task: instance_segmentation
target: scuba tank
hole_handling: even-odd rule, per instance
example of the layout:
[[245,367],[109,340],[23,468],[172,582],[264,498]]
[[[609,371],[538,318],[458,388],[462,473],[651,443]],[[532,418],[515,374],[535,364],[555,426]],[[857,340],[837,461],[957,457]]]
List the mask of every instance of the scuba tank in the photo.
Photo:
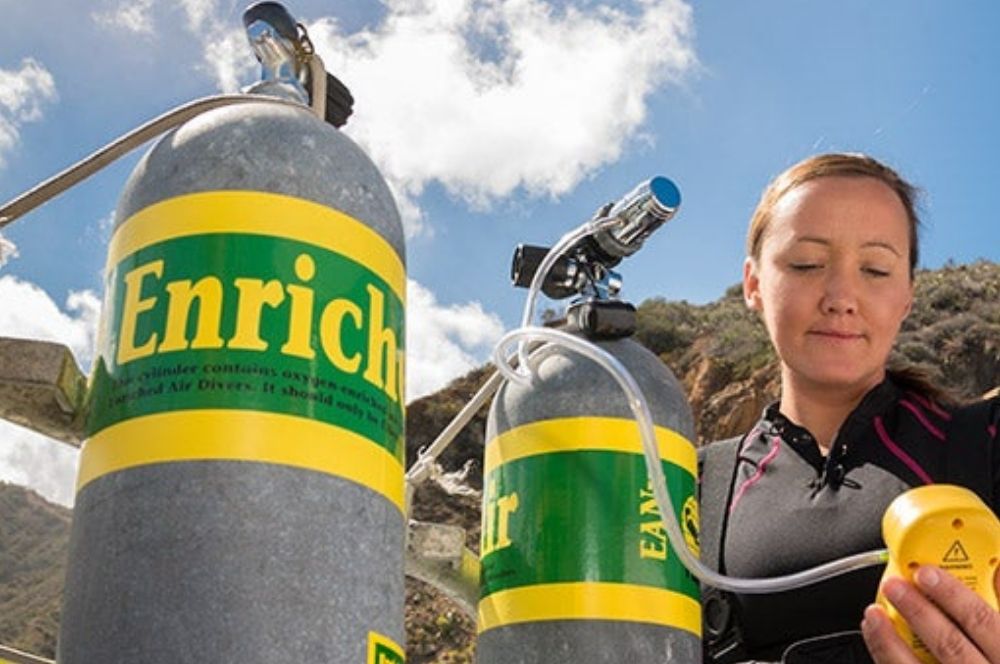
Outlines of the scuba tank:
[[[698,582],[680,562],[667,539],[647,474],[634,417],[618,383],[590,359],[557,347],[542,347],[545,356],[535,362],[531,384],[507,382],[500,388],[489,412],[484,457],[484,487],[477,659],[480,664],[525,664],[554,659],[589,664],[629,661],[701,662],[701,619]],[[620,288],[620,278],[608,268],[633,251],[656,226],[626,223],[648,214],[648,199],[671,202],[659,225],[679,206],[679,195],[666,178],[655,178],[616,206],[598,212],[601,217],[625,216],[627,235],[593,234],[573,246],[543,277],[542,290],[554,299],[579,294],[589,296],[570,306],[564,328],[592,341],[626,367],[648,399],[667,485],[689,548],[697,551],[696,457],[691,410],[678,381],[657,357],[633,340],[635,308],[628,304],[607,298]],[[514,282],[527,286],[549,249],[521,246],[515,254]]]
[[404,404],[403,365],[405,274],[403,230],[390,190],[372,162],[351,140],[309,111],[306,88],[337,93],[304,64],[316,60],[303,30],[278,3],[262,2],[248,9],[243,20],[265,76],[248,94],[283,97],[303,104],[248,103],[206,112],[165,135],[139,162],[120,197],[106,269],[106,292],[75,506],[57,659],[64,664],[103,662],[402,662],[405,522],[403,504]]

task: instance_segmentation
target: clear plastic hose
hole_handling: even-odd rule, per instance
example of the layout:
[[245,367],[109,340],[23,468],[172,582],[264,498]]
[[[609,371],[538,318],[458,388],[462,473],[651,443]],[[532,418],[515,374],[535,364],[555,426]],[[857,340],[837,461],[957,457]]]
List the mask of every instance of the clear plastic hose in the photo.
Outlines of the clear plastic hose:
[[[589,223],[566,235],[550,251],[534,276],[526,303],[522,327],[504,335],[494,350],[494,363],[505,378],[521,384],[532,381],[537,364],[549,353],[535,351],[529,360],[526,349],[530,342],[543,342],[551,345],[538,350],[563,348],[587,357],[611,374],[626,395],[629,407],[637,422],[648,475],[669,541],[683,564],[700,582],[728,591],[749,594],[775,593],[808,585],[855,570],[887,562],[888,554],[884,548],[843,558],[789,575],[767,578],[742,578],[723,575],[705,566],[686,544],[667,489],[655,436],[654,425],[647,401],[639,386],[623,364],[611,354],[589,341],[560,330],[530,326],[535,300],[548,270],[563,251],[577,241],[598,228],[599,221]],[[520,357],[518,369],[512,366],[511,361],[516,356]],[[507,349],[516,342],[517,350],[511,354]]]

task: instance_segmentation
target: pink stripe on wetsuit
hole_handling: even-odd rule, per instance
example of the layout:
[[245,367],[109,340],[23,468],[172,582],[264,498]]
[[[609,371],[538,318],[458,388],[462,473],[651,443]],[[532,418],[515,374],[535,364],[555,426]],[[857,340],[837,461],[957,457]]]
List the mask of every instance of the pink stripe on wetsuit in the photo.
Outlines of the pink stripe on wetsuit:
[[887,449],[902,462],[922,480],[924,484],[932,484],[933,480],[927,472],[911,457],[890,438],[883,423],[881,415],[874,418],[874,426],[880,440]]
[[[772,448],[760,461],[753,476],[740,485],[738,492],[733,498],[731,502],[729,512],[732,513],[735,509],[739,501],[749,488],[761,479],[767,466],[777,455],[781,446],[781,440],[779,436],[772,437]],[[748,444],[752,437],[747,437]]]
[[945,421],[950,421],[952,418],[951,414],[946,411],[932,401],[917,393],[913,392],[907,392],[907,395],[926,409],[933,412]]
[[934,437],[942,441],[946,440],[945,434],[928,420],[926,415],[914,403],[900,398],[899,404],[911,412],[926,430]]

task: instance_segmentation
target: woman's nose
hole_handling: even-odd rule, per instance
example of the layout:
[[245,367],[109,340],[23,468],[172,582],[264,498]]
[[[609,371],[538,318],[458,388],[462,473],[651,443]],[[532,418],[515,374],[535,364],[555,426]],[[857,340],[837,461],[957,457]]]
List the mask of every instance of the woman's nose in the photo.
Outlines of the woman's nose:
[[821,306],[824,313],[833,314],[853,314],[857,312],[857,285],[855,277],[846,270],[838,270],[834,269],[829,272],[824,284],[824,293]]

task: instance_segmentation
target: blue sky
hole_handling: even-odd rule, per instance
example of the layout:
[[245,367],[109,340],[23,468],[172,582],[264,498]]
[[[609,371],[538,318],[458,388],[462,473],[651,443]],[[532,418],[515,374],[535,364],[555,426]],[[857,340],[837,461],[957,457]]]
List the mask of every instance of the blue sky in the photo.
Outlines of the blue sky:
[[[887,161],[924,190],[923,266],[939,267],[946,261],[1000,260],[1000,232],[990,201],[1000,174],[1000,86],[998,82],[1000,8],[993,2],[846,1],[658,2],[603,3],[592,0],[391,0],[385,3],[290,0],[287,6],[307,25],[322,57],[356,94],[356,113],[344,130],[370,153],[395,189],[407,224],[410,291],[408,358],[410,397],[424,394],[486,359],[494,339],[517,323],[524,295],[507,284],[511,251],[518,242],[545,244],[587,219],[596,208],[657,173],[677,181],[685,199],[680,214],[649,241],[641,253],[621,265],[625,297],[637,303],[650,296],[708,302],[739,280],[746,222],[762,187],[775,173],[810,153],[835,150],[865,151]],[[93,2],[0,0],[0,199],[9,199],[122,133],[179,103],[250,83],[258,70],[240,33],[243,4],[227,0],[97,0]],[[12,225],[4,233],[20,254],[0,269],[0,335],[53,338],[70,345],[85,366],[90,360],[109,225],[117,194],[141,150]],[[69,502],[75,452],[0,423],[0,479],[29,483],[62,502]]]

